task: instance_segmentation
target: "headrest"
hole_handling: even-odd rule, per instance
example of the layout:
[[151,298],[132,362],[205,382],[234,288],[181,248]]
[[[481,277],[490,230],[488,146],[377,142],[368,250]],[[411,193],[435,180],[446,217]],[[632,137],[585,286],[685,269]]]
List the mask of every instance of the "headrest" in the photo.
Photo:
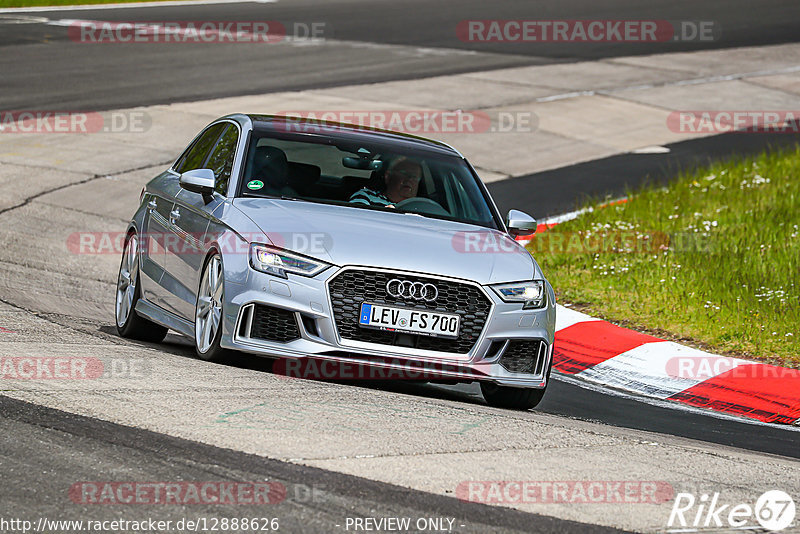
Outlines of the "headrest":
[[258,178],[261,178],[274,187],[280,187],[286,184],[288,176],[288,161],[285,152],[278,148],[271,146],[260,146],[256,148],[254,160],[254,166]]

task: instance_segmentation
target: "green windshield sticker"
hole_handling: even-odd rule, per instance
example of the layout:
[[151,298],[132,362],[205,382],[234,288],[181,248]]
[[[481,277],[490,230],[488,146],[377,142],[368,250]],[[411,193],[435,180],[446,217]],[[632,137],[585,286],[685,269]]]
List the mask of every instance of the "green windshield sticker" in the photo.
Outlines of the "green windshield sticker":
[[247,183],[247,187],[252,190],[255,190],[260,189],[264,187],[264,183],[262,181],[258,180],[253,180]]

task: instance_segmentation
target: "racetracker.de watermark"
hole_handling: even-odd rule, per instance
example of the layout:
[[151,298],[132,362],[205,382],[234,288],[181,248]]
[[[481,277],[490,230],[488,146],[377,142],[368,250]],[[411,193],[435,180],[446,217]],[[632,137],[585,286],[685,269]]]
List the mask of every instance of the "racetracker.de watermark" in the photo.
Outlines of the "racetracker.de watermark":
[[0,111],[0,134],[85,134],[108,133],[144,133],[152,127],[152,117],[144,111],[106,112],[18,110],[16,111]]
[[[481,364],[473,365],[471,369],[462,368],[456,365],[427,362],[410,362],[406,360],[394,358],[387,358],[373,362],[367,361],[360,363],[325,360],[313,358],[292,359],[282,358],[275,361],[272,368],[272,372],[280,377],[325,381],[326,380],[336,381],[363,380],[373,381],[388,380],[401,380],[422,381],[440,379],[455,375],[475,375],[474,368],[480,368]],[[373,363],[378,365],[369,365]]]
[[[267,235],[260,233],[237,234],[230,232],[215,234],[200,232],[187,232],[180,235],[173,232],[145,232],[137,235],[140,250],[145,253],[158,254],[167,252],[178,255],[205,254],[212,245],[222,254],[249,254],[250,243],[266,243],[276,247],[287,249],[306,255],[325,255],[333,248],[333,239],[330,234],[323,232],[271,232]],[[67,237],[66,245],[69,252],[78,255],[101,255],[108,254],[117,255],[122,254],[128,233],[119,231],[113,232],[74,232]]]
[[511,110],[490,112],[475,110],[289,110],[279,111],[276,115],[284,117],[284,121],[275,123],[277,129],[289,132],[314,133],[324,133],[336,130],[338,123],[350,124],[365,129],[389,130],[403,133],[420,134],[454,133],[463,134],[508,133],[529,133],[538,129],[538,116],[531,111]]
[[456,30],[457,37],[465,42],[522,43],[621,43],[708,42],[718,40],[721,35],[721,27],[717,21],[689,20],[676,21],[664,20],[606,20],[602,19],[576,20],[502,19],[504,20],[464,20],[458,23]]
[[800,370],[791,368],[762,364],[758,364],[730,357],[709,355],[707,356],[678,356],[668,359],[665,364],[665,370],[668,377],[681,379],[706,380],[724,373],[727,379],[760,380],[800,380]]
[[506,480],[502,481],[463,481],[456,487],[456,497],[463,501],[491,504],[600,504],[604,503],[641,504],[657,504],[670,501],[674,495],[673,487],[669,483],[662,481],[545,481]]
[[[531,235],[526,245],[527,250],[534,254],[594,254],[607,253],[630,254],[651,254],[669,250],[676,252],[712,252],[714,249],[712,237],[690,232],[676,233],[667,233],[659,231],[625,230],[613,230],[601,232],[590,232],[586,231],[570,232],[555,230],[549,230],[545,232]],[[460,253],[473,254],[520,253],[522,247],[501,233],[492,231],[455,232],[451,242],[453,249]]]
[[689,110],[671,112],[667,118],[667,126],[671,132],[686,134],[711,134],[735,132],[740,133],[800,133],[800,110]]
[[285,42],[318,43],[329,37],[330,29],[327,23],[319,21],[309,22],[294,22],[287,25],[281,22],[272,20],[260,21],[178,21],[168,22],[76,20],[71,22],[68,28],[68,36],[73,42],[95,44],[127,43],[142,44],[146,43],[165,44],[217,44],[234,43],[257,44],[273,44]]
[[145,360],[132,358],[106,358],[75,356],[20,356],[6,357],[0,356],[0,379],[11,380],[90,380],[114,378],[145,378],[149,373],[149,366]]
[[207,504],[253,505],[276,504],[287,499],[287,489],[284,484],[277,482],[231,482],[209,481],[148,482],[136,481],[101,481],[95,482],[83,481],[73,484],[69,489],[69,498],[76,504],[176,505]]

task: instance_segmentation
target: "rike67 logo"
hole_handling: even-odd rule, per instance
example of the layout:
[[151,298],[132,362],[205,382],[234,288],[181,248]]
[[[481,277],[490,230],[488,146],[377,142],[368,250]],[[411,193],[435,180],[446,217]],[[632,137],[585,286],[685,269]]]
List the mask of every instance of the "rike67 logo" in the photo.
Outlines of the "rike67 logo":
[[795,504],[791,496],[780,490],[771,490],[762,494],[753,505],[749,503],[726,503],[721,500],[719,493],[708,494],[704,493],[697,497],[691,493],[677,493],[668,521],[669,532],[687,532],[686,527],[693,527],[690,531],[702,531],[706,529],[717,531],[721,528],[730,528],[751,530],[759,526],[768,531],[782,531],[793,524],[796,512]]

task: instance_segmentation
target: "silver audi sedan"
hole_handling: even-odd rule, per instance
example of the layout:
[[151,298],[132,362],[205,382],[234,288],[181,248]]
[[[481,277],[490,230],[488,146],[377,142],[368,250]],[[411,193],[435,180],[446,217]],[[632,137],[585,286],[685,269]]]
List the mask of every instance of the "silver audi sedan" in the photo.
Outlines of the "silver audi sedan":
[[235,114],[213,121],[193,140],[172,166],[145,185],[139,207],[128,226],[116,293],[116,323],[120,336],[159,343],[170,329],[194,339],[198,356],[214,362],[248,353],[274,358],[295,376],[334,378],[383,378],[454,382],[479,382],[486,401],[493,406],[526,409],[536,406],[544,395],[551,371],[555,322],[555,294],[535,260],[513,237],[535,232],[535,219],[513,209],[504,220],[474,169],[459,152],[444,143],[404,134],[335,123],[275,116]]

